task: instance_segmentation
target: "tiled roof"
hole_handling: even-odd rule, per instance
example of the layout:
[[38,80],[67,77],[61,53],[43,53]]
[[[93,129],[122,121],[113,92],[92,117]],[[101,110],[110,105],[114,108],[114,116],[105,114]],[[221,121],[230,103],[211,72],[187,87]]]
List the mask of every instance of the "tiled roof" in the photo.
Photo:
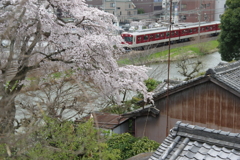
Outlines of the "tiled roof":
[[219,81],[225,84],[231,88],[235,90],[240,93],[240,61],[235,61],[237,62],[229,63],[221,63],[216,67],[213,69],[209,69],[206,73],[206,75],[209,75]]
[[149,159],[150,160],[240,160],[240,133],[234,133],[211,129],[183,123],[178,121],[175,126],[170,132],[168,136],[162,143]]
[[[173,86],[169,88],[169,94],[171,94],[171,91],[178,92],[176,91],[181,90],[185,88],[190,87],[195,84],[198,83],[203,83],[207,81],[211,81],[214,83],[218,82],[218,85],[224,85],[239,95],[240,95],[240,61],[235,61],[237,62],[229,63],[221,63],[217,66],[215,68],[211,68],[207,70],[205,75],[190,80]],[[161,95],[165,95],[167,92],[167,90],[162,88],[156,91],[155,92],[154,97],[156,98],[160,96]]]
[[87,120],[91,118],[89,117],[93,117],[95,126],[99,127],[100,128],[109,129],[113,129],[117,127],[119,125],[123,123],[129,119],[125,117],[120,116],[122,115],[114,114],[98,112],[94,112],[90,114],[79,120],[76,120],[76,122],[82,122]]
[[159,110],[151,104],[144,107],[145,108],[140,108],[136,110],[122,114],[123,117],[129,117],[127,118],[133,117],[148,116],[148,115],[151,116],[155,117],[159,115],[160,111],[161,110]]

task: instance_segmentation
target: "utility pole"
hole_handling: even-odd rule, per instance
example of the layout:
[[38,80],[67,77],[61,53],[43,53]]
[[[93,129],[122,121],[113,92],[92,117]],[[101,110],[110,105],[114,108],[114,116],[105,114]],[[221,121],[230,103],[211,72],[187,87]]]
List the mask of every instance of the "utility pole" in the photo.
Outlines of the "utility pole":
[[200,42],[200,27],[201,19],[202,5],[202,0],[200,2],[200,6],[198,12],[198,19],[199,23],[198,30],[198,42]]
[[166,136],[168,135],[169,127],[168,129],[169,122],[168,122],[169,120],[169,116],[168,118],[169,114],[169,90],[170,74],[170,56],[171,42],[171,38],[172,34],[171,36],[172,19],[172,0],[170,0],[170,11],[169,26],[169,39],[168,46],[169,44],[168,55],[168,67],[167,82],[167,90],[166,105],[166,113],[167,111],[166,115],[167,113],[166,118]]
[[115,9],[114,14],[115,15],[117,19],[116,26],[120,26],[119,25],[117,14],[117,4],[116,0],[114,0]]

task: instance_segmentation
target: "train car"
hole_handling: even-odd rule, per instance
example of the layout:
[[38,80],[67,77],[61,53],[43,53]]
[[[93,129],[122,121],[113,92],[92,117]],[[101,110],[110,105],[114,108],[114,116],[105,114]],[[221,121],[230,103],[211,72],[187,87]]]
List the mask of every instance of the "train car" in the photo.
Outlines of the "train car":
[[[166,27],[157,28],[140,30],[133,32],[123,32],[121,35],[124,40],[126,45],[125,48],[136,49],[145,49],[151,47],[156,47],[156,46],[168,43],[170,38],[171,42],[179,42],[191,40],[199,36],[214,35],[218,35],[220,31],[219,27],[220,23],[219,21],[216,21],[212,22],[205,22],[197,23],[180,24],[176,25],[176,24],[172,26],[171,31]],[[200,32],[197,31],[200,30]]]

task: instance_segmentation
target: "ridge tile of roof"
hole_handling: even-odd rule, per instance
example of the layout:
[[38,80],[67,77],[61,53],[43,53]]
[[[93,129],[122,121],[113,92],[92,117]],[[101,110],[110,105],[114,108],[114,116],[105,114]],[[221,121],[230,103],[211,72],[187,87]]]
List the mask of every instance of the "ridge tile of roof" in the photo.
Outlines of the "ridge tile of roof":
[[168,136],[162,143],[159,147],[152,155],[148,160],[173,160],[177,159],[178,160],[186,159],[203,160],[201,159],[208,160],[216,159],[221,160],[240,160],[240,140],[239,133],[234,133],[202,127],[194,125],[191,125],[178,121],[173,129],[171,129]]

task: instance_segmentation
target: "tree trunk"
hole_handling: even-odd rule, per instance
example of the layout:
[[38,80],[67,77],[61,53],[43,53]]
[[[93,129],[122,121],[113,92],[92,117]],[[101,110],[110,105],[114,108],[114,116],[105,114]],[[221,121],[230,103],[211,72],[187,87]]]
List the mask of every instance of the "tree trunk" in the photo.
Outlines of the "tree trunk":
[[2,135],[15,132],[14,131],[14,121],[16,112],[15,101],[14,103],[15,97],[15,95],[4,95],[0,101],[0,107],[1,111],[0,114],[0,134]]

